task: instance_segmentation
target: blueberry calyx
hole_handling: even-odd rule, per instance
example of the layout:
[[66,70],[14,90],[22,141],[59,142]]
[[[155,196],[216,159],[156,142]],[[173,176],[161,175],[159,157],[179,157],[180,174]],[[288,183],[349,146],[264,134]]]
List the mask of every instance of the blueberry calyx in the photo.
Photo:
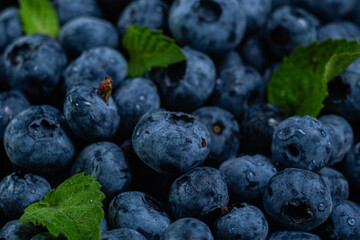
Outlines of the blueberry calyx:
[[106,103],[108,106],[108,101],[111,95],[112,91],[112,87],[113,79],[110,77],[106,76],[105,79],[100,84],[98,88],[98,93],[103,99]]
[[30,135],[31,135],[36,138],[39,139],[53,138],[54,137],[59,126],[58,125],[56,122],[51,121],[51,119],[45,118],[39,118],[41,119],[37,119],[34,121],[29,125],[29,129]]
[[306,204],[305,202],[299,201],[289,203],[286,207],[285,205],[285,213],[290,219],[293,222],[300,225],[305,223],[311,220],[313,216],[313,212],[311,210]]

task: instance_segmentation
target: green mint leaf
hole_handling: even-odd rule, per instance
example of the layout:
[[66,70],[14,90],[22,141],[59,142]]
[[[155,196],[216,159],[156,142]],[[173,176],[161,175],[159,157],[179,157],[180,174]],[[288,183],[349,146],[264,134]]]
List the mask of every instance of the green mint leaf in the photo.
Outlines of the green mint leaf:
[[52,190],[46,195],[44,199],[27,207],[23,215],[18,222],[22,223],[31,222],[37,225],[42,225],[46,227],[52,235],[58,236],[61,233],[70,240],[89,239],[100,239],[100,223],[104,216],[104,212],[102,208],[102,200],[106,197],[100,190],[100,184],[90,176],[84,176],[84,173],[78,173],[65,181],[58,186],[56,190]]
[[360,44],[356,41],[349,41],[345,39],[335,40],[329,39],[319,43],[316,41],[305,47],[303,46],[298,47],[289,57],[285,57],[282,63],[274,72],[268,86],[268,101],[283,108],[289,115],[309,115],[315,117],[319,114],[323,106],[323,101],[327,95],[327,83],[340,73],[355,60],[360,57]]
[[152,67],[166,67],[171,64],[177,63],[186,59],[186,57],[180,48],[175,44],[174,40],[162,34],[162,31],[158,30],[149,30],[146,26],[142,27],[139,27],[135,25],[128,28],[123,38],[122,43],[127,50],[130,56],[128,74],[131,77],[141,76],[152,69]]
[[19,0],[20,10],[20,14],[23,27],[23,31],[27,34],[40,33],[46,34],[52,37],[56,37],[59,31],[60,27],[59,21],[55,10],[51,4],[49,0]]

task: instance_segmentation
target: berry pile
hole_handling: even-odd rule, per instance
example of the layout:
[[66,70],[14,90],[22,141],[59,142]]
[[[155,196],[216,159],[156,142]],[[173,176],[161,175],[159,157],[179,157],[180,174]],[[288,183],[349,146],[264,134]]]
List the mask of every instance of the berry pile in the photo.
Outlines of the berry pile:
[[[61,28],[56,38],[43,34],[25,34],[17,1],[0,1],[0,238],[12,240],[66,239],[65,235],[54,236],[38,224],[18,222],[27,207],[39,201],[68,178],[80,172],[93,176],[100,184],[105,197],[102,204],[105,215],[101,223],[101,239],[168,240],[279,240],[283,239],[304,240],[360,240],[360,233],[360,153],[360,61],[356,61],[330,82],[323,109],[318,116],[292,116],[283,109],[267,100],[267,87],[274,71],[298,46],[328,39],[360,40],[360,0],[157,0],[52,0]],[[129,77],[130,56],[122,44],[128,28],[135,25],[161,30],[180,46],[186,60],[165,67],[154,68],[142,76]]]

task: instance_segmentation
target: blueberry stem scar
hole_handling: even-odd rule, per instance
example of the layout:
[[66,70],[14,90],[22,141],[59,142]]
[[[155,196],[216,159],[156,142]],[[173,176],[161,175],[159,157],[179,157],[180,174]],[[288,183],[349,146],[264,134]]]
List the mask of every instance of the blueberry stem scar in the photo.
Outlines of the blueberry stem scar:
[[100,84],[98,88],[98,92],[99,94],[103,99],[106,103],[107,104],[112,92],[112,87],[113,79],[110,77],[106,76],[105,79]]

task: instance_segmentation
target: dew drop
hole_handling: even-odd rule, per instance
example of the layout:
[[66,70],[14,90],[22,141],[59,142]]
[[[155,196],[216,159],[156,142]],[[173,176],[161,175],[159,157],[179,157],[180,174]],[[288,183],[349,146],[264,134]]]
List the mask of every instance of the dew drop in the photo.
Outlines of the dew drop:
[[290,137],[291,133],[292,132],[290,128],[285,128],[281,130],[280,130],[277,135],[279,139],[286,139]]
[[320,133],[322,137],[326,137],[326,132],[322,129],[320,129]]
[[356,220],[354,218],[350,217],[347,219],[347,221],[350,226],[354,226],[356,224]]
[[278,121],[277,120],[273,118],[269,118],[268,121],[268,126],[273,127],[277,126],[278,125]]
[[258,167],[259,166],[263,166],[265,164],[261,162],[257,162]]
[[35,192],[35,190],[33,188],[30,192],[32,193],[30,194],[34,194]]
[[248,171],[246,174],[246,177],[248,181],[253,182],[254,180],[254,173],[252,171]]
[[320,203],[318,206],[318,210],[322,212],[323,211],[324,211],[326,207],[325,206],[323,203]]

